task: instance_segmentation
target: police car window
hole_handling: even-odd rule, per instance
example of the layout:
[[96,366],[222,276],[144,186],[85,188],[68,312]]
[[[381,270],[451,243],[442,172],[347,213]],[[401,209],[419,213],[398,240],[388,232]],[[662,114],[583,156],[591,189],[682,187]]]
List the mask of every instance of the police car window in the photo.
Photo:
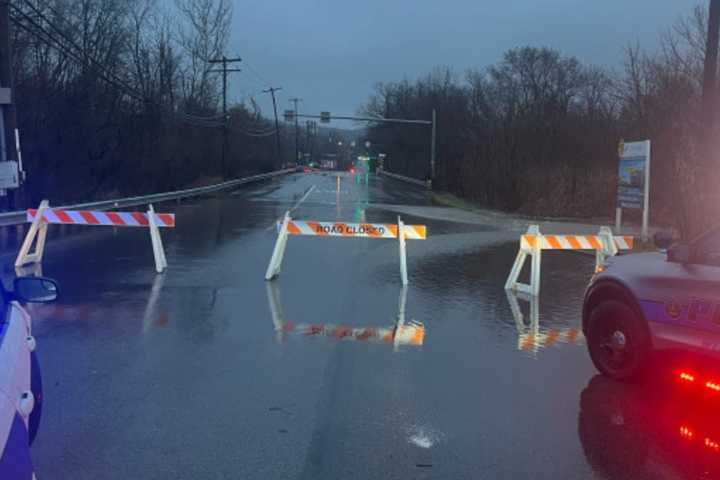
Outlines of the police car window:
[[720,229],[716,229],[700,238],[697,242],[695,247],[696,263],[716,266],[720,266]]

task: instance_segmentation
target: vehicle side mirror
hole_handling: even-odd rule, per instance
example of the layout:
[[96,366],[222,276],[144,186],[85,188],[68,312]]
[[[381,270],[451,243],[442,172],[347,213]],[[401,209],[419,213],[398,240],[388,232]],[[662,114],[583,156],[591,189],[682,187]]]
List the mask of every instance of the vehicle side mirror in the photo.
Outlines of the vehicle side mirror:
[[666,250],[672,245],[674,240],[672,232],[669,230],[661,230],[654,234],[653,239],[654,243],[659,249]]
[[667,253],[667,260],[670,262],[680,263],[684,264],[690,262],[690,249],[689,245],[685,244],[677,244],[670,248]]
[[19,277],[14,280],[14,288],[13,297],[17,300],[24,303],[28,302],[35,303],[47,303],[56,300],[58,296],[58,285],[56,281],[48,278],[40,277]]

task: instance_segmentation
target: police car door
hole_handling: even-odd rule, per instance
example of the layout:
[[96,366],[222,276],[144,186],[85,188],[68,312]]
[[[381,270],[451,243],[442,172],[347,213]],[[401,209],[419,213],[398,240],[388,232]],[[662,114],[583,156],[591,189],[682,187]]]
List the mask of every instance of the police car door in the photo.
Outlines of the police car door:
[[671,277],[672,285],[669,298],[664,299],[666,320],[682,329],[675,331],[674,339],[687,345],[707,350],[720,351],[720,229],[716,229],[697,239],[690,247],[690,257],[688,263],[676,265],[674,273]]

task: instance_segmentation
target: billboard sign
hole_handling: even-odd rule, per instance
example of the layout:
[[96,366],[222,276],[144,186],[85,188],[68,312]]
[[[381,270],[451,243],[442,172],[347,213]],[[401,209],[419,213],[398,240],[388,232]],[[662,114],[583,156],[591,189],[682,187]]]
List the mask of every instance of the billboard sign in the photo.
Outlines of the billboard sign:
[[621,143],[619,149],[620,159],[619,163],[618,184],[618,207],[625,208],[644,209],[646,205],[646,186],[648,179],[650,155],[650,141],[635,142]]

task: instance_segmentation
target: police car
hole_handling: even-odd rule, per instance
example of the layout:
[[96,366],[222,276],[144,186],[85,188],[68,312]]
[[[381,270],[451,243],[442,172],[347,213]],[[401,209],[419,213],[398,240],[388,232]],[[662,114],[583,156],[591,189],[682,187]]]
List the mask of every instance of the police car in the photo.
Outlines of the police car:
[[15,279],[13,292],[6,292],[0,282],[0,305],[2,309],[0,320],[0,479],[15,479],[30,480],[34,476],[29,448],[34,439],[38,429],[41,414],[42,398],[42,386],[34,339],[32,333],[31,317],[21,304],[27,302],[45,303],[56,299],[58,292],[57,283],[50,279],[38,277],[20,277]]
[[682,351],[720,359],[720,228],[709,231],[692,242],[672,244],[672,237],[662,232],[655,236],[655,244],[664,251],[614,257],[607,261],[599,273],[594,276],[585,294],[582,317],[582,323],[591,359],[598,370],[607,376],[618,379],[629,379],[638,375],[646,365],[652,352]]

